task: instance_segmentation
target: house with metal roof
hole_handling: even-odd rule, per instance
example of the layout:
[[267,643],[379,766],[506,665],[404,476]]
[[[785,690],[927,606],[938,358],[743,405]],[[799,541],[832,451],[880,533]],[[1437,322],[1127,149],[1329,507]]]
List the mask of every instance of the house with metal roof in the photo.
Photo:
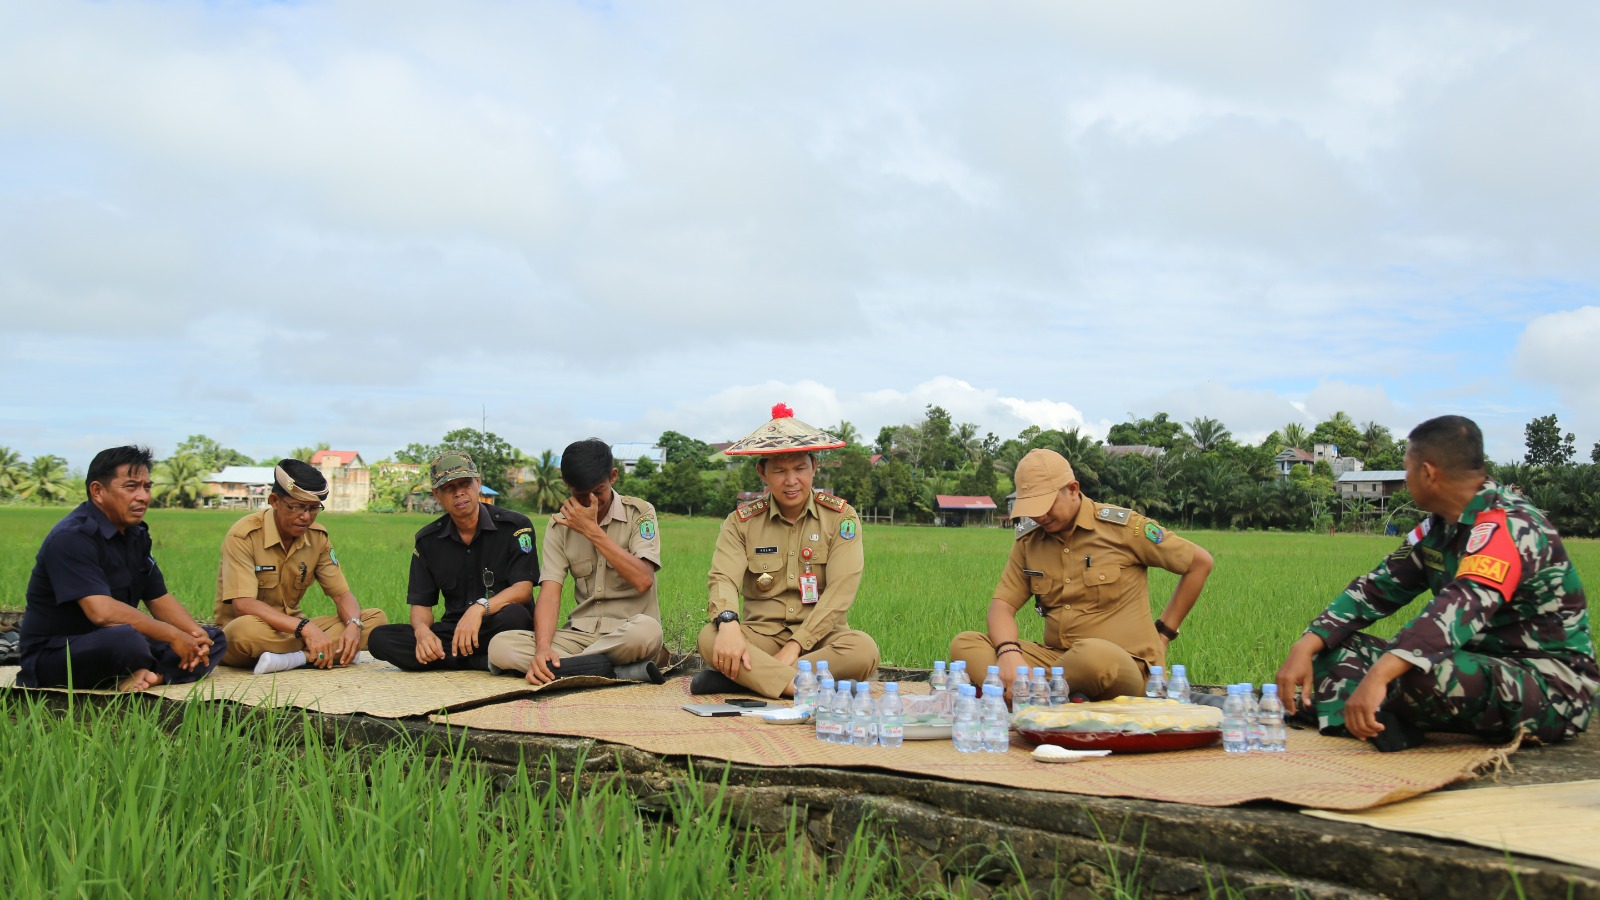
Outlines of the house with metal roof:
[[203,479],[205,486],[203,493],[207,507],[258,509],[267,507],[267,497],[274,482],[274,468],[270,466],[245,466],[229,465]]

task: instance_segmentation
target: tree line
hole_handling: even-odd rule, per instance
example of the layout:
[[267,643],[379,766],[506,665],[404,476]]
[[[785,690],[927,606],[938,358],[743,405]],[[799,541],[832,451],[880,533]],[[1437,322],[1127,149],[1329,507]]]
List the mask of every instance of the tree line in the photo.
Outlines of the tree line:
[[[1058,451],[1071,462],[1087,497],[1135,509],[1179,528],[1378,531],[1409,528],[1421,515],[1403,490],[1381,505],[1371,498],[1340,496],[1330,464],[1294,465],[1283,478],[1275,459],[1286,448],[1311,452],[1318,443],[1336,445],[1341,456],[1360,458],[1367,470],[1402,470],[1406,443],[1376,421],[1358,424],[1342,411],[1315,425],[1288,423],[1258,443],[1238,442],[1224,422],[1204,416],[1180,423],[1162,412],[1113,425],[1103,441],[1076,430],[1029,428],[1005,440],[970,423],[956,423],[946,409],[930,404],[918,422],[884,427],[869,441],[847,420],[825,429],[848,442],[848,447],[820,454],[816,485],[847,499],[862,513],[914,524],[939,520],[938,495],[987,496],[1003,511],[1016,465],[1027,452],[1040,447]],[[552,512],[566,495],[553,449],[529,456],[492,432],[467,428],[450,431],[433,444],[414,443],[371,465],[372,511],[403,510],[408,496],[428,491],[427,464],[445,450],[467,451],[503,502],[535,512]],[[1600,536],[1600,442],[1591,450],[1589,462],[1577,462],[1575,436],[1561,431],[1555,414],[1535,418],[1526,426],[1524,459],[1488,465],[1491,478],[1516,486],[1568,536]],[[699,439],[668,430],[656,442],[666,457],[663,466],[644,459],[619,481],[618,490],[647,499],[665,512],[722,517],[762,487],[751,457],[725,457]],[[205,477],[227,465],[274,465],[282,456],[256,461],[204,435],[192,435],[156,465],[154,502],[161,506],[200,506]],[[71,502],[81,495],[82,479],[60,456],[45,455],[25,464],[16,452],[0,446],[0,501],[40,503]],[[324,444],[293,448],[286,456],[308,460]]]

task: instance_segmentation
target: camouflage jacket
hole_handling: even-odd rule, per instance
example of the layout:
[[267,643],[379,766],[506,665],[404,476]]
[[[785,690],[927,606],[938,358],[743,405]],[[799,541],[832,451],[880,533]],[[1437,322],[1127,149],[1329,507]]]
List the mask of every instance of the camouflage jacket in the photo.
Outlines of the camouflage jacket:
[[1540,510],[1516,493],[1488,479],[1454,524],[1433,514],[1372,572],[1354,580],[1308,628],[1332,647],[1373,622],[1399,611],[1425,590],[1432,590],[1433,600],[1389,642],[1389,650],[1425,671],[1461,649],[1494,657],[1528,659],[1558,691],[1579,700],[1591,697],[1600,684],[1582,584],[1559,536]]

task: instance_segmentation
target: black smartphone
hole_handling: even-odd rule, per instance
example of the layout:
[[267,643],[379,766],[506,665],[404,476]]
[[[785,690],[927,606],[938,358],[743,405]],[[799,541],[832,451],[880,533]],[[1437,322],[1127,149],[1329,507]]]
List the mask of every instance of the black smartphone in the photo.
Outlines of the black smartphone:
[[725,704],[750,709],[767,707],[767,701],[748,699],[730,699],[725,701]]

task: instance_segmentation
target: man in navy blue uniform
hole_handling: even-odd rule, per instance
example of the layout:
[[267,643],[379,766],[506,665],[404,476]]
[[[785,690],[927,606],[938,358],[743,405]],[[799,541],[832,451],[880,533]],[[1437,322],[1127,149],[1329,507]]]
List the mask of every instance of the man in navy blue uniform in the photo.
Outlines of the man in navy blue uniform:
[[115,687],[124,691],[142,690],[164,683],[188,683],[206,676],[220,661],[226,643],[221,629],[200,625],[169,591],[153,556],[148,527],[142,521],[150,501],[152,460],[148,448],[126,446],[102,450],[92,461],[86,477],[88,498],[55,526],[43,541],[27,588],[25,613],[20,626],[21,671],[17,682],[24,687]]

